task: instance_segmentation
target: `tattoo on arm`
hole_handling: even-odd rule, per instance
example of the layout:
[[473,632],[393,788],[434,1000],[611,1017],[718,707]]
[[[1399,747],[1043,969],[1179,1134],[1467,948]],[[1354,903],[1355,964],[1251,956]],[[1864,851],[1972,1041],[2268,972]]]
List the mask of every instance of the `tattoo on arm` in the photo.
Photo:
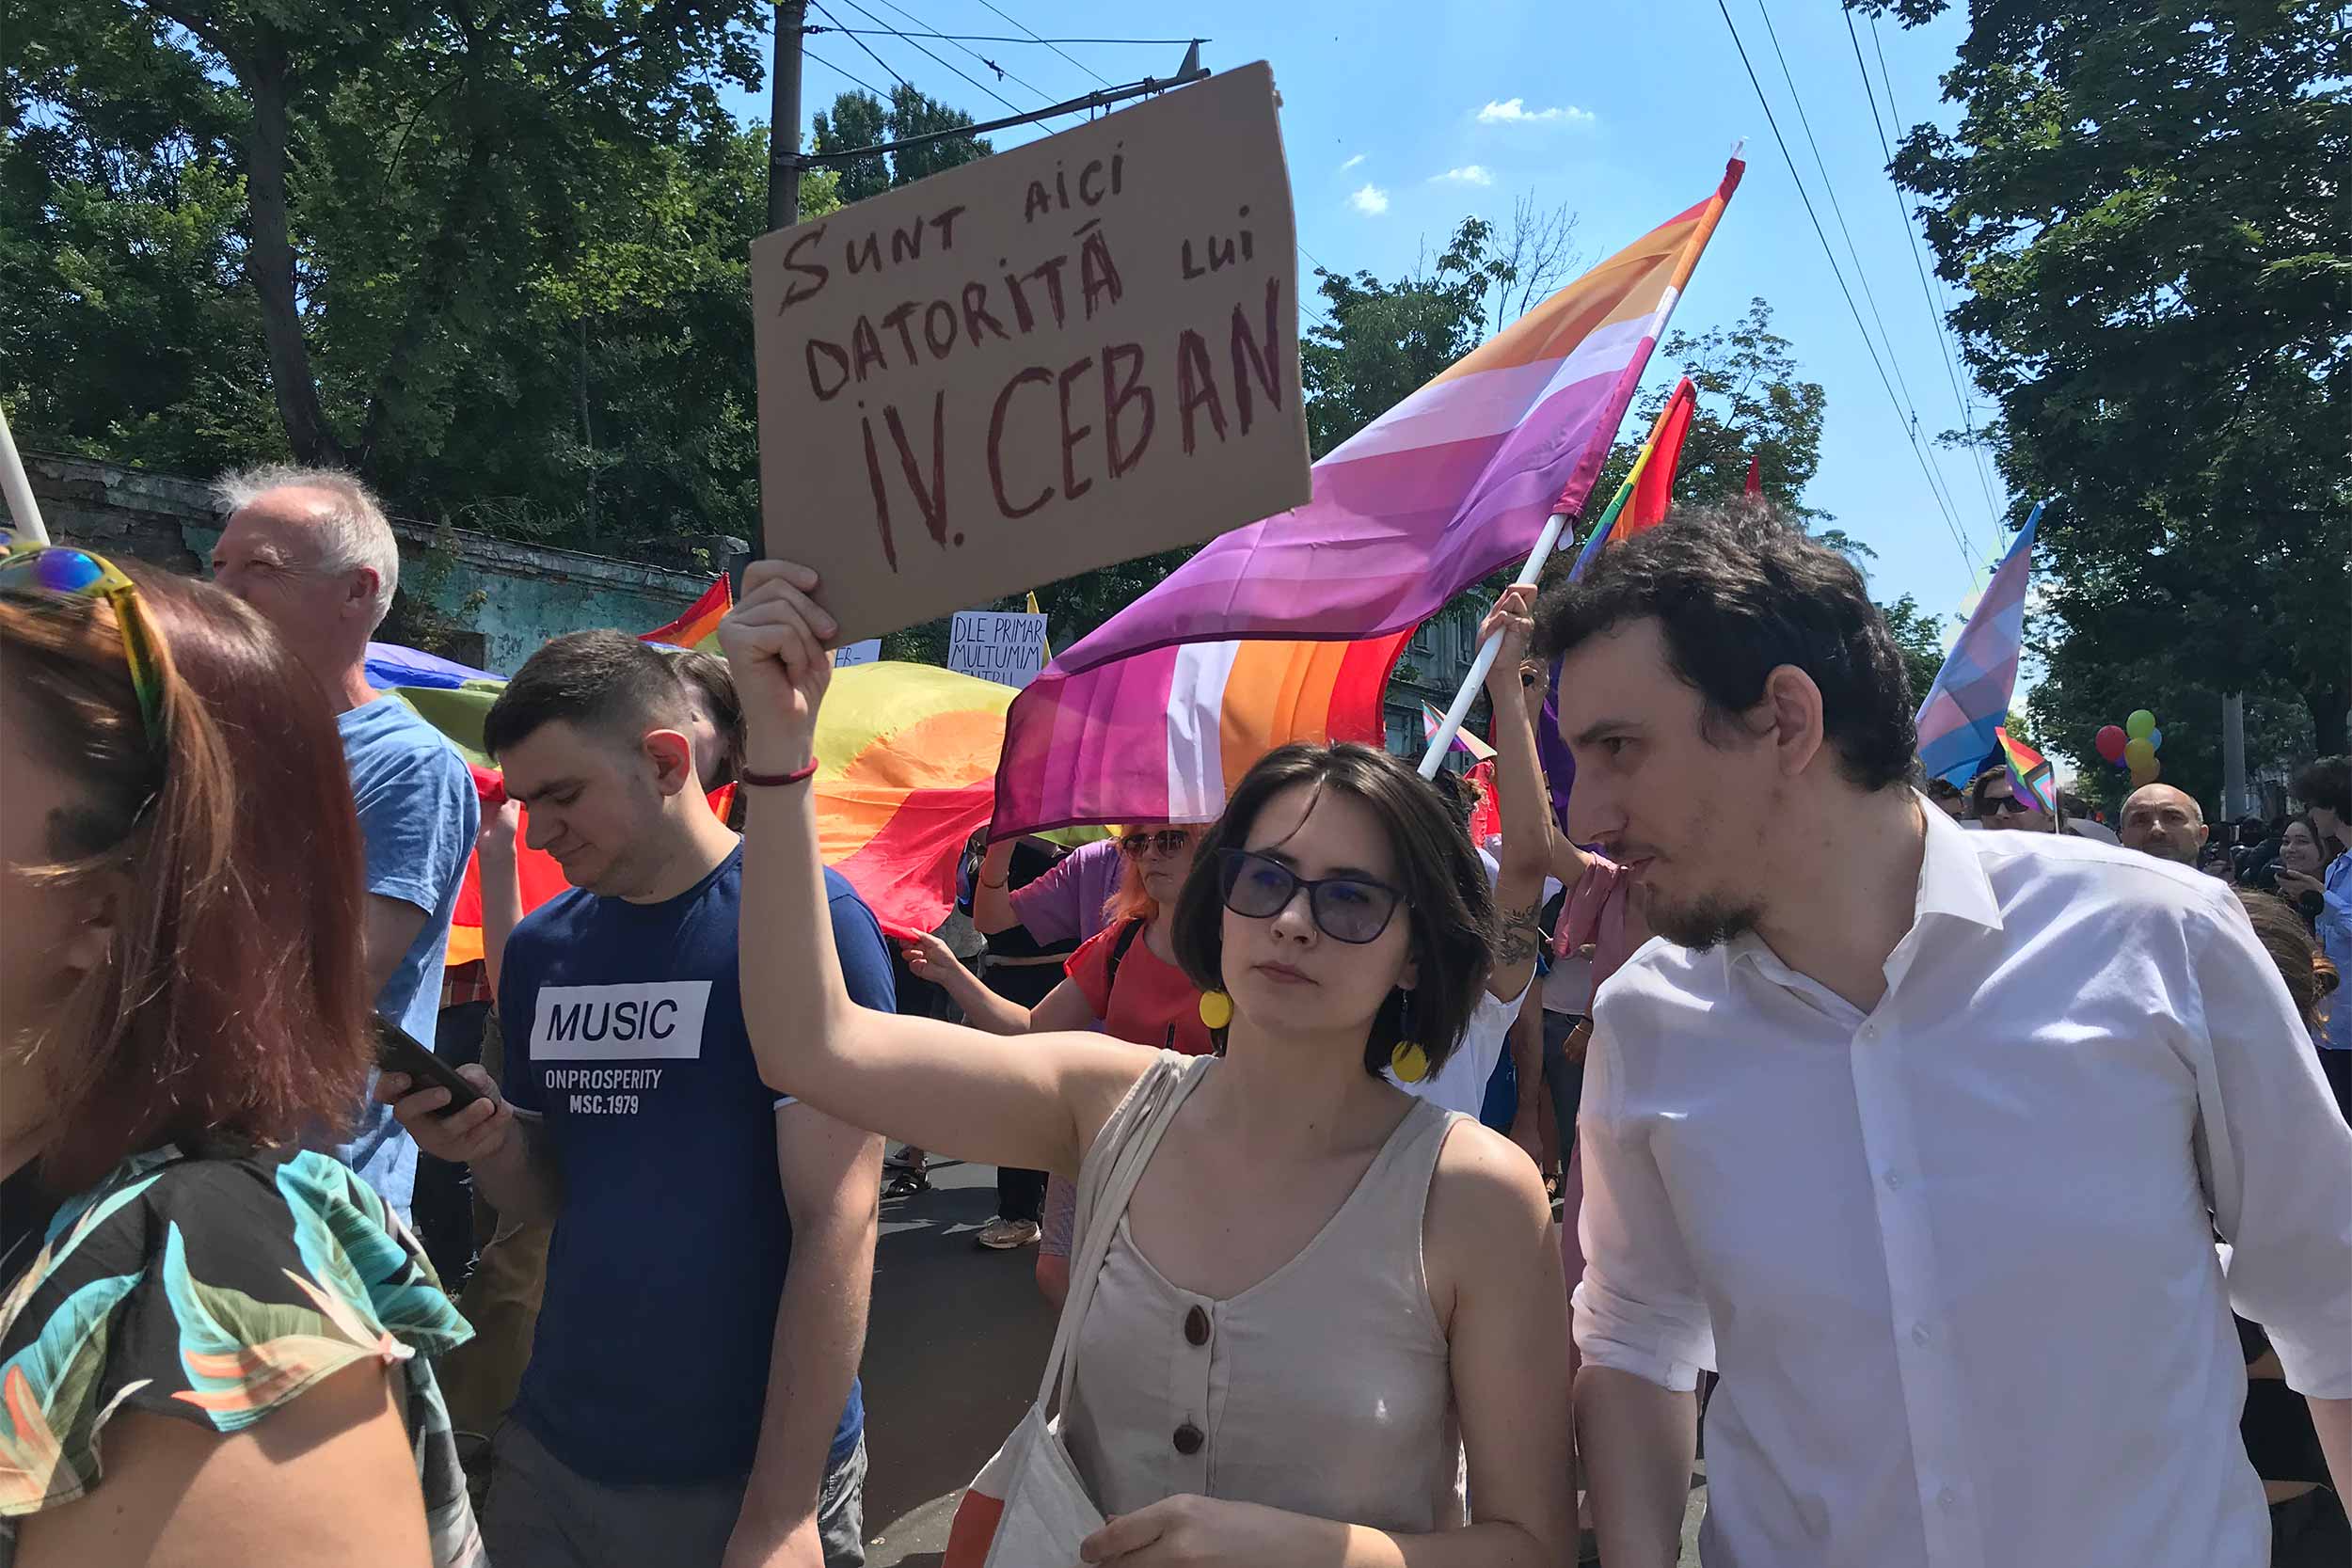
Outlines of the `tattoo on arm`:
[[1495,961],[1503,967],[1532,960],[1540,948],[1543,937],[1540,924],[1543,906],[1540,899],[1522,909],[1503,911],[1495,950]]

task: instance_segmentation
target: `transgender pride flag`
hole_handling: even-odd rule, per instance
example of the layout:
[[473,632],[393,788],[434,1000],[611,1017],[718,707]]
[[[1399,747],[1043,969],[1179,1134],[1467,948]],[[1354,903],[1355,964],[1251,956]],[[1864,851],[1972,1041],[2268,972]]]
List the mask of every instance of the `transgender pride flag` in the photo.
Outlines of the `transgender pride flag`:
[[1716,192],[1594,268],[1434,378],[1314,465],[1311,498],[1302,506],[1216,537],[1155,588],[1062,654],[1012,704],[991,833],[999,837],[1082,821],[1206,820],[1221,811],[1228,786],[1268,748],[1295,739],[1381,739],[1381,691],[1402,639],[1466,587],[1527,557],[1550,513],[1577,514],[1602,466],[1655,343],[1745,166],[1732,160]]
[[2015,683],[2021,651],[2025,598],[2030,576],[2032,546],[2043,503],[2039,501],[1990,582],[1916,715],[1918,754],[1926,774],[1965,787],[1998,744]]

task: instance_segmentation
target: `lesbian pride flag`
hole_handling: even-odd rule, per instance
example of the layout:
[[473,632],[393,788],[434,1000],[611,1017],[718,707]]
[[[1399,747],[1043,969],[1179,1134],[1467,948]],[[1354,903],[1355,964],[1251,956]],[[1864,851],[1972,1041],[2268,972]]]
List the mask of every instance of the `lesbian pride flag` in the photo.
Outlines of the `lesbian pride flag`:
[[1232,787],[1265,752],[1289,742],[1357,741],[1378,748],[1384,741],[1383,697],[1391,671],[1411,629],[1358,641],[1232,641],[1165,646],[1073,674],[1051,665],[1011,702],[997,774],[992,838],[1083,823],[1214,820]]
[[998,837],[1084,821],[1213,819],[1232,783],[1269,749],[1295,740],[1383,742],[1382,691],[1404,638],[1462,590],[1527,555],[1552,511],[1576,514],[1599,472],[1657,340],[1744,168],[1732,160],[1716,192],[1569,284],[1401,402],[1316,464],[1307,504],[1217,537],[1150,592],[1063,653],[1012,704],[991,833]]
[[1525,558],[1552,511],[1576,515],[1601,468],[1657,340],[1744,169],[1734,159],[1715,193],[1594,268],[1467,355],[1314,465],[1311,499],[1302,506],[1216,537],[1151,592],[1060,655],[1059,667],[1073,673],[1168,644],[1245,639],[1359,640],[1411,628],[1473,583]]

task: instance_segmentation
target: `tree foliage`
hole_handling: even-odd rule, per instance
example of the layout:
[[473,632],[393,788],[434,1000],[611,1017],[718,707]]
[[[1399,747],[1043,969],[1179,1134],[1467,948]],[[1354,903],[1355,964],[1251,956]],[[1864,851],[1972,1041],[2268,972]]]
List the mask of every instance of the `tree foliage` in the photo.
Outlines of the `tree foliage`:
[[1936,616],[1921,610],[1913,594],[1904,594],[1890,605],[1879,606],[1902,658],[1914,707],[1924,702],[1943,666],[1947,652]]
[[[65,0],[20,13],[8,68],[10,138],[0,162],[8,322],[33,324],[0,338],[0,372],[25,442],[207,473],[239,461],[288,456],[356,467],[408,515],[623,553],[679,532],[748,531],[755,499],[746,246],[764,222],[765,138],[726,113],[720,87],[760,78],[753,0],[667,0],[548,8],[172,3],[151,8]],[[804,210],[832,204],[832,176],[803,181]]]
[[[1694,334],[1677,328],[1659,348],[1652,367],[1690,376],[1697,393],[1696,408],[1683,445],[1675,483],[1676,500],[1704,502],[1740,495],[1744,491],[1751,459],[1758,464],[1761,496],[1783,512],[1810,523],[1828,521],[1829,514],[1806,504],[1803,494],[1817,471],[1827,397],[1821,384],[1803,379],[1789,341],[1772,331],[1772,308],[1763,297],[1754,297],[1740,320]],[[1635,404],[1586,510],[1594,518],[1614,495],[1673,390],[1672,381],[1660,381]],[[1844,548],[1852,543],[1836,532],[1829,541]]]
[[[1969,291],[1951,317],[1973,372],[2002,410],[1994,436],[2012,492],[2058,497],[2039,535],[2040,575],[2054,628],[2039,710],[2055,743],[2093,778],[2104,771],[2089,737],[2131,707],[2176,701],[2195,730],[2167,728],[2166,774],[2196,777],[2218,691],[2246,691],[2249,713],[2299,705],[2320,751],[2344,751],[2352,685],[2352,70],[2341,5],[2303,0],[2250,7],[2193,0],[1979,0],[1945,90],[1963,110],[1955,135],[1923,124],[1905,136],[1894,170],[1921,206],[1942,274]],[[1855,0],[1915,23],[1941,12],[1944,0]]]
[[[904,82],[894,87],[888,104],[863,90],[839,93],[831,109],[812,116],[812,152],[819,155],[844,153],[894,141],[952,130],[973,123],[970,116],[932,99]],[[839,176],[839,198],[845,204],[866,199],[883,191],[973,161],[993,151],[990,142],[978,137],[950,135],[923,146],[855,158],[835,166]]]

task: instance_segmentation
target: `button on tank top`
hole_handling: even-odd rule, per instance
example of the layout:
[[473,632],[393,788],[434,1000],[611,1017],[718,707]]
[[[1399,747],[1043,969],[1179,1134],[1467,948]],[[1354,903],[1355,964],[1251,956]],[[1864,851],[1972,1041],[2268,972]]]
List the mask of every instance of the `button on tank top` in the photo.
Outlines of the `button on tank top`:
[[1422,1257],[1423,1216],[1436,1160],[1455,1115],[1416,1101],[1340,1209],[1301,1252],[1251,1289],[1222,1302],[1175,1287],[1139,1251],[1122,1215],[1076,1346],[1074,1386],[1060,1428],[1078,1471],[1105,1515],[1122,1514],[1171,1495],[1191,1494],[1258,1504],[1400,1532],[1424,1533],[1462,1525],[1458,1424],[1452,1396],[1448,1342],[1431,1307]]

